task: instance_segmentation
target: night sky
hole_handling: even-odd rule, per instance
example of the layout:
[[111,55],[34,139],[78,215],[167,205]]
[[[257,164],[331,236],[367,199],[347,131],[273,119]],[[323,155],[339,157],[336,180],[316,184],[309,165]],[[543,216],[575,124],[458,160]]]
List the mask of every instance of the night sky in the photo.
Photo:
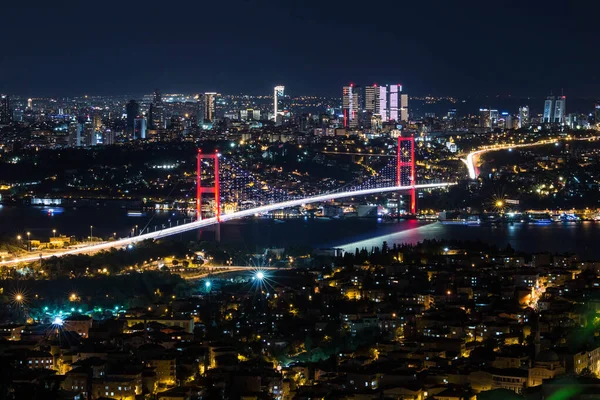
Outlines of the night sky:
[[600,97],[600,57],[598,49],[600,4],[596,1],[547,1],[530,0],[490,2],[465,0],[453,1],[424,0],[416,1],[261,0],[133,1],[60,1],[30,0],[3,2],[0,69],[0,92],[19,95],[143,94],[159,87],[164,92],[218,91],[224,93],[270,93],[275,84],[284,84],[289,94],[339,95],[343,84],[402,83],[407,93],[467,96],[482,95],[544,96],[552,90],[574,97]]

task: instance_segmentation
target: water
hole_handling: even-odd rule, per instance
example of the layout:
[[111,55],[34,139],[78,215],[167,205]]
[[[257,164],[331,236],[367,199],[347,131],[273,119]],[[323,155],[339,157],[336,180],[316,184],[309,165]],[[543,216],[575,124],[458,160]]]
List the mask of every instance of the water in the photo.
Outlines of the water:
[[[220,228],[221,242],[229,244],[239,244],[252,251],[259,251],[266,247],[310,246],[317,247],[342,247],[349,251],[363,247],[370,249],[387,241],[390,246],[395,243],[414,243],[427,239],[479,240],[501,247],[510,244],[514,249],[531,253],[544,251],[559,252],[574,252],[584,259],[600,259],[600,225],[594,222],[562,223],[543,225],[523,224],[488,226],[447,225],[414,221],[405,221],[394,223],[380,223],[373,219],[353,219],[334,220],[314,219],[300,219],[280,221],[269,219],[248,219],[223,223]],[[52,230],[56,229],[58,234],[74,235],[80,238],[89,236],[89,227],[93,225],[93,236],[109,237],[116,231],[118,237],[126,237],[137,224],[139,229],[149,224],[151,230],[157,225],[174,225],[188,215],[164,212],[137,217],[128,216],[126,209],[107,207],[93,208],[54,208],[55,213],[49,213],[49,208],[0,206],[0,235],[9,236],[31,232],[31,238],[45,240],[52,235]],[[212,227],[200,232],[191,232],[179,237],[187,240],[214,240],[216,228]]]

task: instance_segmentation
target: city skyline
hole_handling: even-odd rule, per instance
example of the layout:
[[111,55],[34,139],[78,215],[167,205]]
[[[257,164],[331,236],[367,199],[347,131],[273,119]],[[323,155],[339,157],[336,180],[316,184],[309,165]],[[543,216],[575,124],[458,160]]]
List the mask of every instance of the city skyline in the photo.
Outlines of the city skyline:
[[[397,4],[386,1],[371,12],[382,11],[381,18],[361,18],[362,8],[342,2],[289,4],[272,8],[266,1],[250,2],[237,1],[232,4],[188,4],[172,10],[172,18],[165,18],[162,7],[137,7],[125,4],[116,9],[102,8],[84,18],[78,18],[79,9],[68,4],[57,5],[36,1],[30,6],[8,3],[6,29],[16,35],[5,35],[0,40],[6,55],[0,92],[12,94],[33,91],[41,95],[63,95],[142,93],[149,87],[161,87],[166,92],[203,92],[219,88],[224,92],[247,92],[262,93],[279,84],[303,89],[295,91],[330,96],[337,95],[339,87],[348,82],[395,82],[399,76],[408,93],[422,94],[544,96],[564,90],[566,95],[576,97],[596,96],[600,89],[600,82],[594,68],[599,56],[591,50],[597,29],[591,18],[598,5],[587,5],[585,13],[571,3],[552,8],[553,2],[508,3],[489,12],[474,2],[463,3],[460,7],[450,7],[440,2],[433,4]],[[547,40],[553,26],[561,33],[556,40]],[[393,25],[385,23],[385,15],[398,15]],[[573,57],[585,57],[586,63],[572,62]],[[365,60],[362,49],[368,49],[369,57]]]

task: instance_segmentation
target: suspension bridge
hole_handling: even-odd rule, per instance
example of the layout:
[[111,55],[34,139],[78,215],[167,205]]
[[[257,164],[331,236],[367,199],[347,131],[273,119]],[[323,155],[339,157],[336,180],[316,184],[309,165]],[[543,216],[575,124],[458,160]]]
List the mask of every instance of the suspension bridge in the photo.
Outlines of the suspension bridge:
[[[198,151],[195,182],[196,190],[196,219],[190,222],[150,232],[146,230],[135,236],[109,241],[91,244],[87,246],[50,253],[32,254],[2,261],[1,265],[32,262],[47,258],[78,254],[91,254],[113,248],[127,248],[145,240],[153,240],[175,235],[232,220],[260,215],[287,208],[299,207],[313,203],[321,203],[343,198],[373,195],[385,193],[400,193],[410,195],[409,209],[412,214],[416,214],[416,191],[447,187],[454,183],[417,183],[415,167],[415,143],[413,137],[399,137],[397,145],[397,155],[377,173],[362,181],[345,185],[336,189],[310,195],[291,193],[283,189],[271,187],[231,160],[217,152],[209,154]],[[211,201],[205,201],[205,195],[212,195]],[[224,204],[230,208],[224,210]]]

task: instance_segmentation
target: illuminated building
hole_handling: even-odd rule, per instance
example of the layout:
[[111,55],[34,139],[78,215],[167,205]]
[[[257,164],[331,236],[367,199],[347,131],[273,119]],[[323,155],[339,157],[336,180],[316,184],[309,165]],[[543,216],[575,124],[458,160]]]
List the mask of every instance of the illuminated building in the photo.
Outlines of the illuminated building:
[[548,96],[544,103],[543,122],[546,123],[559,124],[561,125],[565,123],[566,103],[566,96],[554,97],[556,96]]
[[285,86],[280,85],[274,87],[273,102],[273,119],[276,120],[278,115],[280,114],[279,107],[279,99],[283,97],[284,96]]
[[529,126],[530,117],[529,106],[523,106],[519,108],[519,128],[523,128]]
[[491,110],[490,111],[490,120],[491,126],[497,126],[498,124],[499,116],[499,112],[497,109],[493,109]]
[[146,138],[147,130],[147,122],[145,118],[135,118],[134,120],[133,133],[133,138],[134,140],[139,139],[144,139]]
[[374,114],[379,114],[379,88],[376,84],[374,85],[365,87],[365,94],[364,98],[365,100],[365,104],[364,108],[367,113]]
[[491,128],[492,124],[491,123],[491,113],[489,109],[480,109],[479,112],[479,127],[482,128]]
[[206,92],[203,97],[204,97],[204,105],[203,122],[213,122],[215,114],[215,98],[217,94],[216,92]]
[[381,115],[381,120],[384,122],[396,121],[397,122],[408,120],[408,94],[402,94],[402,85],[396,84],[388,85],[390,84],[378,87],[375,85],[369,88],[368,92],[365,90],[365,97],[369,96],[366,102],[366,107],[372,95],[375,103],[374,107],[368,105],[374,109],[374,113]]
[[71,146],[78,147],[82,146],[82,139],[83,125],[77,121],[71,121],[68,128],[69,138],[69,145]]
[[553,119],[555,124],[561,124],[561,125],[565,123],[566,107],[566,96],[562,96],[558,98],[557,98],[555,102],[554,113]]
[[153,95],[153,100],[151,104],[149,109],[148,118],[150,125],[152,129],[165,129],[164,106],[160,92],[156,88]]
[[10,108],[10,103],[9,96],[7,95],[0,95],[0,125],[7,125],[11,123],[12,119],[12,112]]
[[348,86],[344,86],[343,89],[342,106],[344,122],[344,127],[356,128],[358,125],[359,95],[359,88],[354,86],[352,83]]

